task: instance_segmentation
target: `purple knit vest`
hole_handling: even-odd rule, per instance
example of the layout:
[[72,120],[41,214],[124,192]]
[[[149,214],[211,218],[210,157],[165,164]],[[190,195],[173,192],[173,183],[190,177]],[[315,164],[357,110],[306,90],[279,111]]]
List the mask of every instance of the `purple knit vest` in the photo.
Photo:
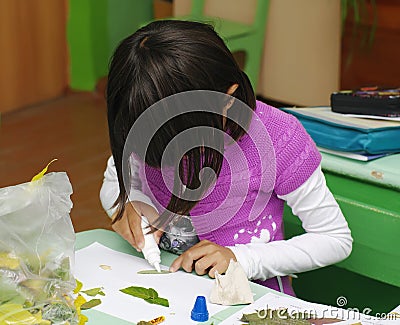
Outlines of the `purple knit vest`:
[[[284,203],[277,195],[285,195],[296,189],[306,181],[320,164],[321,157],[313,141],[296,118],[264,103],[257,101],[257,106],[247,133],[235,145],[226,141],[223,166],[216,182],[190,212],[193,224],[201,240],[206,239],[223,246],[233,246],[238,244],[257,243],[264,243],[284,239],[283,226],[282,222]],[[170,199],[173,180],[173,173],[172,168],[162,172],[158,169],[142,165],[139,170],[143,193],[150,197],[160,213],[164,211]],[[263,281],[254,281],[260,284],[279,291],[279,286],[277,278],[273,278]],[[294,294],[288,277],[281,277],[285,294]]]

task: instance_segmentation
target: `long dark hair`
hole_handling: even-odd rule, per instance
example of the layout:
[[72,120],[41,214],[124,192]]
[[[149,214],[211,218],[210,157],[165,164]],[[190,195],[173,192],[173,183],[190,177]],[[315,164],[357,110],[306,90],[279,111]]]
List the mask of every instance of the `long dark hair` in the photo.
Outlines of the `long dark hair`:
[[[113,222],[122,218],[128,197],[126,190],[130,177],[125,171],[129,171],[129,160],[123,158],[124,145],[130,129],[138,117],[150,106],[168,96],[191,90],[209,90],[225,93],[234,83],[239,85],[232,96],[245,103],[254,110],[255,106],[255,96],[248,77],[240,68],[226,45],[210,25],[191,21],[165,20],[150,23],[122,41],[116,49],[111,61],[108,78],[107,93],[108,123],[111,148],[115,163],[119,184],[119,195],[115,203],[119,210]],[[228,119],[224,125],[221,115],[199,112],[194,112],[178,116],[170,120],[161,127],[151,141],[143,160],[147,165],[159,168],[165,147],[178,133],[195,126],[207,126],[227,132],[236,141],[246,132],[229,118],[232,113],[245,125],[251,120],[248,110],[235,110],[232,106],[229,110]],[[214,140],[219,151],[208,147],[196,148],[185,153],[186,168],[183,168],[182,159],[179,164],[179,174],[174,177],[185,178],[187,188],[194,189],[199,186],[199,173],[203,167],[210,167],[219,175],[223,160],[223,137],[216,137]],[[159,218],[158,225],[164,225],[173,214],[187,215],[199,200],[186,200],[171,193],[171,198],[165,211]]]

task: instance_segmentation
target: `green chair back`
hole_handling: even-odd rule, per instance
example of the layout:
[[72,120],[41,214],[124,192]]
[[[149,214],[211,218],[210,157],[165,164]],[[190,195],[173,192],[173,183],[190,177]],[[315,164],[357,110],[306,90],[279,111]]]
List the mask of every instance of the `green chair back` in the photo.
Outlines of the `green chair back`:
[[257,0],[254,21],[249,25],[238,22],[225,19],[218,17],[208,16],[204,15],[205,0],[192,0],[192,7],[190,15],[181,17],[174,17],[180,19],[207,22],[213,22],[216,30],[225,41],[229,49],[233,52],[242,51],[246,53],[244,70],[247,74],[255,90],[258,82],[263,51],[266,25],[270,0]]

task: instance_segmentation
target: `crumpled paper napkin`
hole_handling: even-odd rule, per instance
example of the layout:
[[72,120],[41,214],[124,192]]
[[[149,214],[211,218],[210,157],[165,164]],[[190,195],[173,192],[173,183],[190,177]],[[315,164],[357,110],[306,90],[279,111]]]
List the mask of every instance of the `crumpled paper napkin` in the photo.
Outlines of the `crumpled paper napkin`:
[[229,306],[227,305],[249,304],[254,302],[253,295],[250,288],[249,281],[240,263],[235,261],[231,259],[226,273],[222,275],[217,272],[215,274],[215,280],[214,285],[211,292],[210,298],[210,302],[212,303]]

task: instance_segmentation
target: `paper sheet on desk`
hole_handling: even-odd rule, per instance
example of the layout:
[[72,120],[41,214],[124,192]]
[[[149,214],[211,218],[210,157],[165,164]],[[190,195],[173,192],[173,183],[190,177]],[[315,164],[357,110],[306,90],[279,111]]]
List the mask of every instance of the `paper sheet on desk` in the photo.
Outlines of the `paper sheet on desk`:
[[[175,273],[159,275],[138,275],[137,271],[149,269],[148,263],[143,259],[113,250],[96,242],[91,245],[76,252],[75,277],[83,283],[83,290],[100,286],[104,288],[105,296],[101,297],[102,303],[94,309],[131,322],[137,322],[141,320],[150,320],[163,315],[167,318],[163,325],[174,324],[198,324],[189,318],[197,295],[203,295],[208,299],[213,284],[212,280],[181,271]],[[118,290],[130,286],[152,287],[158,292],[160,297],[167,298],[170,304],[169,308],[148,303],[141,299],[124,294]],[[228,307],[208,303],[208,309],[210,316]],[[111,265],[111,270],[103,270],[100,265]],[[164,265],[163,269],[167,269]]]
[[350,114],[341,114],[348,117],[358,118],[362,118],[376,120],[380,120],[395,121],[400,122],[400,117],[390,117],[382,116],[368,115]]
[[288,310],[289,314],[301,312],[307,313],[315,316],[315,318],[325,318],[348,319],[352,319],[352,321],[335,323],[336,324],[355,324],[359,322],[364,325],[394,325],[399,323],[393,322],[385,322],[379,321],[371,316],[340,308],[315,303],[311,303],[294,297],[278,295],[273,293],[267,293],[252,304],[247,306],[220,323],[218,325],[240,325],[244,323],[239,320],[243,314],[250,314],[256,312],[257,310],[270,309],[274,310],[284,308]]

